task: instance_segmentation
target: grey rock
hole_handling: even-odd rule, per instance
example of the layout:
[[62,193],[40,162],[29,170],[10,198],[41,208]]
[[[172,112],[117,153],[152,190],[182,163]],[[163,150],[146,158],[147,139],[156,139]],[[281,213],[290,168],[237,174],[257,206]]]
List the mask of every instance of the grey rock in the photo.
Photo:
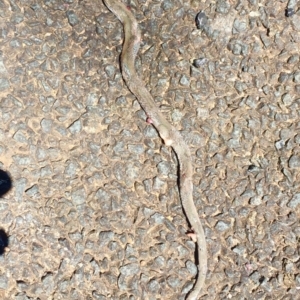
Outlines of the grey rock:
[[113,148],[113,152],[114,151],[116,155],[120,155],[124,153],[125,151],[125,145],[123,141],[118,141]]
[[228,13],[230,8],[230,4],[227,1],[223,0],[217,0],[216,5],[216,11],[219,13],[226,14]]
[[2,57],[0,55],[0,74],[6,75],[7,74],[7,70],[4,64]]
[[67,163],[67,165],[65,169],[65,173],[67,176],[74,177],[76,176],[77,172],[80,168],[79,164],[78,163],[74,161],[68,160]]
[[165,161],[160,162],[157,166],[158,172],[163,175],[167,176],[170,172],[171,167],[169,162]]
[[23,196],[23,193],[25,190],[27,182],[27,180],[28,179],[20,177],[22,178],[20,178],[16,180],[15,180],[14,184],[15,188],[15,196],[17,201],[21,201]]
[[228,230],[231,226],[232,225],[228,222],[220,221],[219,220],[215,226],[216,229],[221,232]]
[[275,146],[277,150],[281,150],[285,148],[285,142],[286,144],[285,140],[280,140],[276,142],[275,141]]
[[0,91],[4,91],[6,90],[10,87],[10,83],[9,83],[8,79],[4,78],[0,78]]
[[189,261],[186,262],[186,267],[191,275],[195,276],[196,274],[197,276],[198,269],[195,263],[189,260]]
[[242,245],[238,245],[236,246],[231,250],[241,256],[243,256],[246,251],[246,248]]
[[292,155],[289,159],[288,164],[290,168],[299,169],[300,167],[300,155],[297,155],[296,154]]
[[118,134],[120,132],[121,128],[121,123],[119,121],[115,120],[113,120],[108,126],[108,130],[113,134]]
[[5,274],[1,274],[3,275],[0,275],[0,288],[4,290],[6,290],[8,287],[8,278]]
[[167,284],[171,287],[174,288],[179,288],[181,285],[181,280],[176,276],[168,276],[167,280]]
[[132,153],[136,154],[137,155],[142,155],[140,154],[144,153],[145,150],[143,145],[141,144],[135,145],[137,144],[133,145],[135,144],[129,144],[128,146],[128,150]]
[[111,78],[113,78],[116,72],[116,70],[114,66],[110,65],[109,65],[104,68],[104,69],[108,77],[109,76]]
[[158,291],[160,287],[159,282],[155,279],[151,279],[148,284],[148,288],[150,292],[154,293],[158,293],[156,292]]
[[300,59],[298,54],[293,54],[295,55],[290,56],[287,61],[287,63],[291,64],[295,64],[299,62],[299,58]]
[[162,214],[158,213],[156,213],[151,216],[151,220],[153,220],[155,224],[163,224],[165,219],[165,218]]
[[289,207],[293,209],[296,209],[297,207],[300,203],[300,193],[298,193],[294,195],[287,205]]
[[154,259],[154,263],[155,267],[160,268],[164,268],[164,267],[166,263],[165,258],[163,256],[159,256]]
[[123,96],[119,97],[116,99],[116,104],[121,106],[125,106],[127,103],[127,101],[125,97]]
[[204,12],[200,11],[196,16],[195,20],[196,22],[197,29],[204,29],[208,22],[208,18],[205,14]]
[[163,0],[161,5],[162,5],[163,10],[168,11],[174,7],[172,6],[174,6],[172,1],[168,0]]
[[82,125],[81,120],[77,120],[75,121],[68,127],[69,131],[73,134],[77,134],[81,132],[82,128]]
[[286,105],[288,106],[292,104],[293,103],[293,99],[290,93],[286,93],[282,95],[282,102]]
[[82,187],[80,188],[79,188],[71,192],[71,196],[72,202],[76,205],[80,205],[84,203],[85,203],[86,199],[86,193],[84,188]]
[[279,83],[283,83],[287,81],[289,77],[289,74],[285,73],[286,72],[281,72],[279,76],[278,81]]
[[295,71],[293,77],[293,79],[295,83],[300,83],[300,71]]
[[14,135],[13,138],[17,141],[21,143],[27,144],[28,142],[28,140],[25,134],[22,130],[18,130]]
[[164,187],[166,183],[159,178],[157,177],[155,177],[153,183],[153,187],[155,190],[159,190],[163,188],[163,185]]
[[247,27],[247,23],[244,19],[240,20],[239,19],[235,19],[234,23],[233,24],[233,33],[240,33],[246,31]]
[[99,188],[95,195],[95,197],[99,199],[102,202],[107,202],[110,198],[110,194],[105,190],[101,188]]
[[24,19],[24,15],[22,14],[14,14],[12,18],[11,17],[11,22],[15,24],[18,24],[22,23]]
[[36,197],[39,196],[39,189],[38,185],[34,184],[36,185],[34,185],[26,190],[25,192],[28,196],[32,197]]
[[107,244],[114,239],[115,235],[114,232],[110,231],[101,231],[99,234],[99,245],[102,246],[106,245]]
[[15,162],[16,163],[23,166],[28,166],[33,163],[33,161],[32,157],[23,155],[15,155],[14,154],[13,159]]
[[144,130],[143,129],[143,133],[146,139],[147,138],[156,138],[158,137],[158,133],[157,132],[153,127],[154,126],[146,126]]
[[208,61],[208,59],[204,57],[205,58],[202,58],[194,59],[193,64],[196,68],[199,68],[205,65]]
[[254,196],[256,197],[252,197],[249,202],[251,205],[260,205],[262,203],[262,199],[261,196]]
[[41,174],[40,172],[41,177],[46,177],[51,175],[52,173],[52,169],[50,165],[48,165],[42,168],[41,169]]
[[86,105],[87,104],[89,106],[94,106],[98,104],[98,95],[95,93],[89,93],[87,97]]
[[66,12],[66,13],[68,20],[69,24],[72,26],[74,26],[78,24],[79,22],[79,20],[76,14],[73,10],[70,10]]
[[186,86],[186,87],[190,85],[190,81],[188,77],[186,75],[182,75],[181,79],[180,77],[180,83],[179,81],[180,85],[185,86]]
[[53,121],[50,119],[42,119],[41,124],[42,131],[45,133],[50,133],[52,129]]
[[139,273],[140,271],[140,267],[138,263],[130,263],[125,265],[121,267],[120,268],[120,273],[125,276],[132,276]]

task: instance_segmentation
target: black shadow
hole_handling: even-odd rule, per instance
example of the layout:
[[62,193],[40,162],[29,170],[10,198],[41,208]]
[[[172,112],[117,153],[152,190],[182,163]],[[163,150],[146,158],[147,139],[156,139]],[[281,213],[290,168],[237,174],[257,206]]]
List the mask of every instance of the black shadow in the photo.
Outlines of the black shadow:
[[6,171],[0,170],[0,197],[2,196],[10,190],[12,186],[12,182],[10,177]]

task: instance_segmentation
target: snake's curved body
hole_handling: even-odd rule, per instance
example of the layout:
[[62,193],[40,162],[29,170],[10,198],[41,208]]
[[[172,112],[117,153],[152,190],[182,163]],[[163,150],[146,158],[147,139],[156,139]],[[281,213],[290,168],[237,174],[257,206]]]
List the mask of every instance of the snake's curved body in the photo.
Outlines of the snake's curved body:
[[136,97],[147,115],[150,121],[155,127],[166,145],[171,146],[177,155],[180,170],[179,175],[181,201],[187,218],[195,234],[198,252],[198,258],[199,262],[198,269],[198,276],[195,284],[188,296],[186,300],[197,300],[204,283],[207,271],[207,257],[205,235],[195,206],[193,200],[193,181],[192,183],[193,169],[190,151],[181,134],[169,123],[158,109],[151,95],[143,82],[137,75],[135,67],[135,59],[140,46],[141,34],[136,19],[128,8],[119,0],[103,0],[108,9],[120,20],[124,27],[125,37],[120,61],[121,63],[122,75],[126,84],[130,90]]

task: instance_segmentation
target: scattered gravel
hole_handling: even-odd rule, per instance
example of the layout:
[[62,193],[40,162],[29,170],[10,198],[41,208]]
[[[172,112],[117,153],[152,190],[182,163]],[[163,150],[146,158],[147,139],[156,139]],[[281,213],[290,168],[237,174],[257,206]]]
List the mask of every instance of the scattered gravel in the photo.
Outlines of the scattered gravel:
[[[176,156],[162,142],[154,128],[145,122],[146,116],[122,80],[119,64],[123,33],[120,23],[101,2],[68,0],[26,1],[3,1],[0,6],[1,25],[0,82],[1,127],[0,132],[0,168],[9,172],[13,187],[1,197],[0,206],[2,226],[9,237],[9,251],[0,257],[3,271],[0,275],[0,299],[64,299],[183,299],[192,287],[197,271],[194,243],[185,235],[189,228],[179,200]],[[300,108],[299,3],[294,0],[273,2],[252,0],[235,2],[223,0],[211,1],[143,1],[131,2],[130,8],[137,18],[143,35],[137,62],[137,69],[164,115],[181,131],[190,146],[195,168],[194,183],[194,200],[203,223],[208,245],[208,273],[202,299],[298,299],[300,284],[299,262],[300,208],[299,180],[300,164],[299,112]]]

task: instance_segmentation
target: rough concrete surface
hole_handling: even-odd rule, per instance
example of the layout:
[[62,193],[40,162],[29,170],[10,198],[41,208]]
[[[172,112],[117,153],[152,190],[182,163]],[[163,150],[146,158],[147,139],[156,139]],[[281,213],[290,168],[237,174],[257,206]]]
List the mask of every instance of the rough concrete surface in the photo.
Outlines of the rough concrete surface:
[[[101,1],[60,0],[1,0],[0,5],[0,168],[10,173],[13,188],[0,199],[1,226],[9,236],[9,248],[0,258],[0,299],[132,299],[184,299],[193,284],[196,273],[195,245],[186,234],[189,228],[178,195],[176,156],[162,142],[154,128],[145,122],[145,114],[122,80],[119,68],[119,55],[122,48],[123,31],[120,23]],[[300,299],[300,131],[300,67],[299,56],[300,34],[300,14],[298,1],[219,0],[215,1],[186,0],[133,0],[126,2],[140,23],[143,39],[136,66],[163,113],[183,133],[191,149],[194,162],[194,199],[204,226],[208,247],[208,273],[201,299]],[[194,19],[200,10],[202,14],[198,30]]]

